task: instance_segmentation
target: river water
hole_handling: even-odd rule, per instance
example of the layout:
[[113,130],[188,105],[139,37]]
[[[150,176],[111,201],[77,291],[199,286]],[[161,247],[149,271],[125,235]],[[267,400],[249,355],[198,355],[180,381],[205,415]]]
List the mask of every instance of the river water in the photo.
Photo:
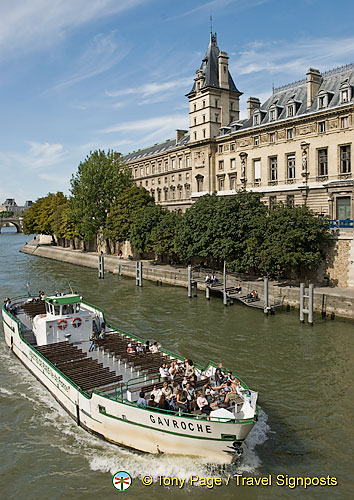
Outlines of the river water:
[[[248,454],[239,465],[224,467],[209,464],[203,459],[148,455],[129,451],[102,441],[77,427],[56,402],[9,351],[4,342],[1,324],[0,355],[0,418],[1,498],[50,499],[96,499],[101,495],[108,499],[124,494],[112,488],[112,475],[122,469],[133,476],[133,486],[124,493],[126,498],[171,499],[202,499],[217,496],[218,500],[237,498],[247,499],[314,498],[343,499],[354,497],[353,466],[354,393],[353,389],[354,355],[354,328],[351,322],[324,320],[316,316],[313,328],[300,324],[296,312],[279,312],[275,316],[265,317],[262,312],[248,309],[240,304],[225,308],[218,297],[206,302],[201,292],[197,298],[188,299],[185,288],[158,286],[146,281],[140,290],[132,279],[107,274],[104,280],[99,280],[96,271],[27,255],[18,252],[28,237],[5,228],[0,235],[0,280],[2,297],[26,294],[26,282],[30,283],[33,292],[43,289],[48,293],[69,290],[69,282],[87,301],[103,308],[110,323],[149,339],[161,342],[164,347],[203,364],[209,359],[222,362],[240,376],[254,389],[259,391],[260,419],[248,438]],[[148,487],[141,484],[143,474],[159,475],[189,479],[191,473],[200,477],[221,477],[224,485],[209,489],[204,486],[160,486],[158,482]],[[337,477],[338,486],[287,487],[275,484],[277,474],[292,477]],[[272,476],[272,486],[237,486],[233,478],[226,487],[227,476],[243,472],[248,477]]]

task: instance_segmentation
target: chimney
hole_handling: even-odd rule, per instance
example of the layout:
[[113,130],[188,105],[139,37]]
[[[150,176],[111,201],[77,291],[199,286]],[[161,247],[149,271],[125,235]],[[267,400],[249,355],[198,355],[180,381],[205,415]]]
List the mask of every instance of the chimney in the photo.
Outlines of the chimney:
[[177,129],[176,132],[176,144],[183,138],[186,133],[188,133],[188,131],[184,130]]
[[261,104],[259,99],[255,97],[249,97],[248,102],[247,100],[247,105],[248,119],[250,119],[255,109],[260,109],[260,104]]
[[222,88],[227,89],[229,88],[228,69],[228,61],[229,57],[228,57],[226,52],[220,51],[219,55],[218,56],[218,65],[219,87]]
[[309,68],[307,74],[307,105],[308,109],[313,103],[321,84],[322,80],[322,76],[319,70],[311,68]]

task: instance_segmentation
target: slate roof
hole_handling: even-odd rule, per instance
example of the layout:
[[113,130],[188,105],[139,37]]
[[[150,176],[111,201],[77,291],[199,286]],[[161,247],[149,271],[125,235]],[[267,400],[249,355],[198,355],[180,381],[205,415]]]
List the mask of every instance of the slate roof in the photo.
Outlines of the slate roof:
[[[307,81],[305,79],[274,89],[272,95],[261,105],[260,109],[262,113],[260,125],[254,127],[270,123],[276,123],[280,120],[287,118],[287,112],[286,107],[289,101],[294,100],[297,104],[297,109],[294,117],[310,114],[319,110],[317,97],[315,98],[310,108],[307,108]],[[322,81],[317,95],[322,91],[329,92],[329,100],[328,105],[325,109],[329,109],[337,107],[341,104],[340,99],[340,85],[347,80],[352,89],[354,85],[354,63],[322,73]],[[279,107],[279,113],[276,121],[270,121],[270,107],[274,104]],[[253,127],[253,116],[243,122],[243,126],[240,130]],[[351,102],[353,102],[353,89],[352,94]],[[235,123],[229,125],[233,127]]]
[[163,142],[152,145],[145,148],[134,151],[123,156],[123,160],[127,162],[137,160],[143,160],[148,157],[155,154],[162,153],[169,150],[189,143],[189,138],[190,138],[189,134],[185,134],[180,141],[176,144],[176,139],[169,139]]
[[[219,85],[218,57],[220,51],[218,47],[216,39],[216,34],[210,33],[210,42],[205,56],[202,61],[200,68],[203,74],[204,78],[204,83],[202,88],[212,87],[216,88],[220,88]],[[237,92],[241,94],[236,87],[229,71],[228,73],[229,90]],[[188,95],[195,92],[195,82],[189,94]]]

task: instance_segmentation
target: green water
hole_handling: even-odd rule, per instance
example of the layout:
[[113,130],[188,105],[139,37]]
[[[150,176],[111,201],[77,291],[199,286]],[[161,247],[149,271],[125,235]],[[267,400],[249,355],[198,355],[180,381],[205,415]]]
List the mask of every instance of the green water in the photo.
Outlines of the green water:
[[[243,378],[253,389],[258,390],[261,409],[260,419],[248,439],[249,453],[241,464],[224,468],[211,465],[200,459],[165,456],[152,456],[132,452],[99,440],[77,427],[46,391],[8,351],[1,333],[0,348],[0,400],[1,498],[48,499],[95,499],[101,495],[108,499],[125,494],[125,498],[172,499],[199,499],[216,497],[221,500],[228,499],[312,498],[345,499],[354,496],[353,459],[354,401],[353,397],[354,329],[350,322],[323,320],[316,316],[314,328],[299,324],[297,312],[282,312],[266,318],[262,312],[248,309],[240,304],[225,308],[218,297],[206,302],[201,292],[197,299],[188,299],[186,290],[145,282],[142,289],[136,288],[134,280],[107,274],[104,280],[98,280],[96,271],[18,253],[28,237],[3,230],[0,236],[0,280],[2,297],[25,294],[28,281],[33,292],[43,289],[48,293],[68,290],[68,283],[88,301],[103,308],[109,322],[148,339],[160,341],[164,347],[203,364],[209,359],[222,362]],[[336,477],[339,485],[330,487],[291,488],[276,486],[236,486],[233,481],[214,488],[185,486],[181,489],[154,484],[148,487],[142,485],[141,478],[144,474],[171,476],[188,479],[191,475],[221,477],[224,484],[228,476],[240,472],[252,477],[272,475],[274,484],[277,474],[299,477]],[[112,474],[119,470],[125,470],[133,476],[133,485],[127,492],[118,492],[111,486]]]

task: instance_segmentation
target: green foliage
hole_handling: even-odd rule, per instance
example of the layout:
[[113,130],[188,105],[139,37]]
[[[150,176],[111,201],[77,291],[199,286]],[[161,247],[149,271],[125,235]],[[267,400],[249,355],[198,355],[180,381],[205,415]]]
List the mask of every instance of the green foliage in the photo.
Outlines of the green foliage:
[[4,211],[0,212],[0,218],[7,218],[12,217],[14,216],[14,212],[12,211]]
[[129,239],[130,228],[136,217],[138,212],[144,207],[151,205],[154,205],[154,200],[145,188],[132,185],[124,190],[116,199],[112,205],[107,217],[105,231],[106,237],[116,241],[122,242]]
[[163,211],[162,214],[162,218],[158,222],[156,226],[151,229],[151,243],[153,251],[158,255],[162,257],[164,256],[169,257],[175,257],[176,253],[175,240],[181,228],[183,217],[175,212]]
[[270,212],[262,228],[262,240],[256,252],[257,266],[258,272],[268,275],[284,274],[288,275],[295,273],[299,275],[302,271],[316,269],[320,265],[324,258],[330,235],[327,218],[318,216],[305,206],[289,207],[279,203]]
[[52,226],[54,234],[59,238],[72,239],[78,238],[79,234],[74,222],[72,213],[68,203],[59,206],[55,211],[53,215],[53,221]]
[[105,228],[107,215],[109,213],[111,206],[126,188],[132,185],[131,173],[122,160],[120,154],[110,151],[106,152],[98,150],[91,153],[79,166],[76,175],[73,175],[71,181],[71,189],[70,206],[74,220],[80,234],[85,240],[89,240],[96,236],[100,230]]
[[130,233],[130,242],[133,248],[135,248],[137,252],[141,253],[154,251],[154,243],[156,244],[152,237],[152,230],[157,227],[164,215],[164,210],[158,205],[148,205],[137,213],[131,226]]
[[49,235],[54,235],[53,225],[54,219],[54,214],[58,207],[67,203],[67,199],[62,192],[57,192],[56,194],[50,193],[45,197],[39,199],[27,210],[23,220],[23,229],[25,234],[30,234],[37,233]]

